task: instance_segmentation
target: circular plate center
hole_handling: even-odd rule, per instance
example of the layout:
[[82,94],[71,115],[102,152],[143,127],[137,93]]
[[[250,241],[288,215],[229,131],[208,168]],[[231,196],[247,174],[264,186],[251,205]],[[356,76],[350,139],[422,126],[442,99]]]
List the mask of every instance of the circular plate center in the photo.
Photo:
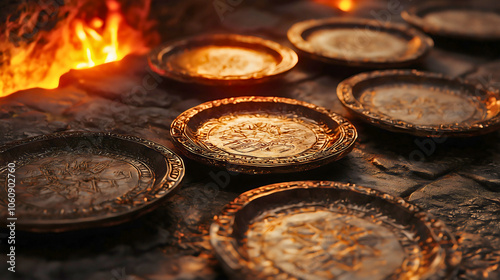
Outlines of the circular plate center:
[[302,153],[314,146],[322,147],[325,143],[326,137],[319,139],[317,135],[324,135],[325,133],[322,128],[312,121],[304,119],[294,119],[283,116],[274,115],[238,114],[224,116],[217,119],[212,119],[202,125],[198,132],[205,143],[209,144],[229,153],[257,157],[288,157]]
[[325,210],[307,211],[289,209],[273,217],[265,216],[258,217],[255,222],[250,225],[246,237],[246,243],[249,259],[258,271],[266,271],[269,267],[267,263],[271,262],[274,266],[299,279],[337,279],[342,280],[355,279],[384,279],[395,272],[402,264],[405,257],[405,252],[397,236],[382,223],[375,223],[352,215],[342,214]]
[[500,25],[500,15],[493,12],[473,10],[457,10],[441,10],[433,11],[423,17],[426,22],[433,25],[438,26],[447,30],[471,33],[480,33],[484,34],[497,33]]
[[408,42],[402,38],[389,33],[364,29],[338,28],[340,29],[328,29],[315,31],[308,37],[308,41],[319,51],[324,52],[333,53],[345,59],[359,59],[368,58],[372,59],[381,58],[390,58],[403,55],[407,52]]
[[258,72],[265,71],[272,72],[277,63],[275,59],[271,54],[247,48],[234,46],[203,46],[185,51],[172,57],[171,62],[176,68],[180,68],[192,74],[203,76],[227,77],[230,76],[243,76]]
[[390,117],[410,123],[420,125],[442,125],[460,123],[474,119],[481,119],[481,116],[475,118],[476,114],[482,111],[477,105],[467,98],[444,88],[433,88],[417,85],[407,85],[403,86],[392,86],[373,88],[362,93],[360,100],[370,108]]
[[149,168],[141,162],[130,158],[123,158],[117,155],[98,155],[84,153],[86,154],[65,154],[49,155],[32,161],[20,167],[17,171],[18,184],[16,187],[16,191],[19,208],[26,208],[26,212],[30,209],[66,211],[89,209],[118,199],[126,193],[138,188],[144,189],[152,185],[154,176]]

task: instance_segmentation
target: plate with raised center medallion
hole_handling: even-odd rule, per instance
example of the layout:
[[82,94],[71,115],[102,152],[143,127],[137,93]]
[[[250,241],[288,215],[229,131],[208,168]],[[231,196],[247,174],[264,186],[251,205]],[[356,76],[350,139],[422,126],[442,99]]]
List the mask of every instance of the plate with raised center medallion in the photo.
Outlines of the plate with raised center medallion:
[[223,99],[207,102],[185,111],[174,120],[171,126],[171,134],[176,145],[186,156],[203,163],[226,168],[233,171],[248,173],[252,174],[293,172],[311,169],[341,158],[351,151],[357,137],[357,132],[353,125],[346,119],[321,107],[308,103],[292,99],[276,97],[260,97],[253,96]]
[[461,254],[455,239],[443,223],[427,213],[402,199],[366,187],[326,181],[299,181],[268,185],[245,192],[227,205],[215,219],[210,228],[210,241],[225,270],[232,279],[337,279],[341,280],[384,279],[420,279],[424,280],[453,279],[461,259]]
[[164,44],[154,49],[149,56],[149,65],[156,72],[164,76],[183,82],[213,85],[231,85],[252,84],[279,77],[291,70],[298,62],[297,54],[292,50],[275,42],[257,37],[232,34],[216,34],[212,35],[202,35]]
[[326,18],[328,19],[310,20],[297,23],[288,30],[288,38],[294,46],[305,54],[317,60],[337,65],[371,68],[396,68],[408,66],[420,62],[433,46],[433,40],[423,33],[411,27],[393,23],[382,23],[368,19]]
[[359,74],[345,80],[338,85],[337,94],[342,103],[353,113],[372,124],[391,131],[407,133],[419,136],[432,137],[452,136],[456,137],[475,136],[491,132],[500,128],[500,92],[486,89],[480,85],[456,78],[450,78],[441,74],[411,70],[388,70],[386,71],[377,71]]
[[184,165],[182,159],[165,147],[150,141],[131,136],[93,132],[64,132],[48,135],[39,136],[18,141],[0,147],[0,213],[4,222],[9,216],[9,188],[15,185],[15,205],[16,229],[37,232],[57,232],[95,227],[104,227],[126,222],[152,210],[178,186],[184,174]]

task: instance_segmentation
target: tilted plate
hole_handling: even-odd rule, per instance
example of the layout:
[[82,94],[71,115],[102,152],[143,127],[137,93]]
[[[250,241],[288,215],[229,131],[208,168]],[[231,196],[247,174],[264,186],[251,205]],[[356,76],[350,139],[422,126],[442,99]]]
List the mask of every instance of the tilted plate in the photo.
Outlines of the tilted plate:
[[495,0],[463,1],[458,0],[447,0],[443,1],[428,1],[414,5],[407,10],[403,11],[401,15],[407,22],[422,29],[429,34],[468,40],[487,41],[500,40],[500,3]]
[[[88,132],[66,132],[39,136],[11,143],[0,148],[0,211],[3,222],[8,218],[8,185],[15,185],[15,205],[16,229],[37,232],[56,232],[93,227],[100,227],[113,225],[133,219],[151,210],[178,186],[184,174],[184,165],[182,159],[165,147],[141,138],[106,133]],[[9,176],[9,165],[15,164],[14,176]]]
[[472,136],[484,134],[500,128],[500,92],[487,90],[478,85],[459,79],[453,79],[440,74],[410,70],[386,70],[359,74],[345,80],[338,85],[337,94],[342,103],[355,114],[372,124],[391,131],[407,133],[419,136],[431,137],[452,136]]
[[162,45],[152,51],[149,56],[149,65],[156,72],[164,76],[183,82],[189,82],[212,85],[229,85],[250,84],[263,81],[280,76],[293,68],[298,61],[297,54],[292,50],[275,42],[256,37],[228,34],[218,34],[216,35],[206,35],[194,37]]
[[272,97],[250,97],[230,98],[203,103],[184,112],[175,119],[171,126],[171,134],[176,145],[187,156],[200,162],[226,168],[233,171],[255,174],[264,173],[301,171],[315,168],[332,161],[339,159],[352,150],[357,137],[357,133],[353,125],[346,119],[323,108],[308,103],[286,98]]
[[323,181],[301,181],[267,185],[242,194],[224,208],[211,225],[210,232],[210,240],[217,256],[227,273],[234,279],[337,279],[341,280],[362,279],[451,279],[456,273],[461,257],[456,240],[442,222],[402,199],[394,197],[369,188],[340,183]]
[[291,43],[298,49],[315,59],[329,63],[340,65],[373,68],[403,67],[417,63],[425,56],[433,45],[432,39],[414,28],[392,23],[381,23],[377,21],[363,19],[329,18],[330,19],[310,20],[294,24],[288,31],[288,37]]

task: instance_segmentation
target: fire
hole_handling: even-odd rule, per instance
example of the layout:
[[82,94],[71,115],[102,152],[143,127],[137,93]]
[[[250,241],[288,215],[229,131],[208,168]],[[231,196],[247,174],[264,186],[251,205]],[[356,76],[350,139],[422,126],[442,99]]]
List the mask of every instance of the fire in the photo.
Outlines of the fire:
[[343,11],[346,12],[350,11],[353,7],[353,3],[352,0],[340,0],[340,2],[338,4],[338,8]]
[[351,11],[354,7],[354,0],[313,0],[316,2],[322,4],[328,5],[339,9],[342,11],[347,12]]
[[[59,81],[59,77],[71,69],[89,68],[101,64],[120,60],[128,54],[133,53],[143,53],[148,51],[143,33],[144,26],[132,27],[128,24],[122,12],[120,3],[115,0],[107,0],[105,9],[107,10],[104,18],[94,15],[88,20],[88,15],[81,16],[77,13],[86,6],[84,1],[68,1],[75,5],[57,6],[50,8],[40,7],[22,13],[14,20],[10,19],[6,25],[6,30],[0,37],[4,43],[0,43],[0,97],[8,95],[19,90],[36,87],[49,88],[57,88]],[[135,20],[140,23],[147,22],[150,2],[146,1],[144,6],[135,14]],[[45,23],[57,22],[53,28],[47,31],[39,27],[42,14],[46,16]],[[61,14],[65,16],[61,20]]]

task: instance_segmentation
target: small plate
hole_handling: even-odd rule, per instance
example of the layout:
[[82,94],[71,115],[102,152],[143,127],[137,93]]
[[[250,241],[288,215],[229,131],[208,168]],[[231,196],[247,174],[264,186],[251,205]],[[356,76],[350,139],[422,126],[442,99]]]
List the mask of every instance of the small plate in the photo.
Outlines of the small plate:
[[301,171],[311,169],[341,158],[351,151],[357,137],[356,129],[348,120],[323,108],[308,103],[286,98],[272,97],[257,97],[253,96],[222,99],[201,104],[184,112],[175,119],[171,126],[171,134],[176,145],[185,155],[200,162],[226,168],[233,171],[255,174],[278,172],[279,173]]
[[386,70],[359,74],[347,79],[340,83],[337,89],[337,96],[343,104],[354,113],[371,123],[382,128],[396,132],[402,132],[424,137],[459,136],[474,136],[484,134],[500,128],[500,92],[483,89],[481,86],[459,79],[453,79],[440,74],[410,70]]
[[468,40],[485,41],[500,40],[500,4],[496,1],[464,1],[448,0],[446,1],[429,1],[415,5],[405,11],[401,14],[404,20],[411,24],[420,28],[429,34]]
[[375,190],[354,185],[322,181],[300,181],[268,185],[243,193],[224,208],[212,224],[210,230],[210,240],[217,256],[227,273],[234,279],[402,279],[448,279],[455,276],[461,257],[456,240],[443,223],[406,201]]
[[275,42],[251,36],[217,34],[194,37],[162,45],[151,52],[149,56],[149,63],[151,68],[161,75],[183,82],[191,83],[191,82],[210,85],[227,85],[250,84],[267,80],[281,75],[292,69],[298,62],[297,54],[292,50]]
[[361,19],[329,18],[330,19],[310,20],[294,24],[288,31],[288,38],[295,47],[315,59],[325,62],[339,65],[372,68],[404,67],[417,63],[424,57],[433,46],[433,40],[416,29],[393,23],[382,24],[377,21]]
[[[5,145],[0,148],[0,211],[2,220],[6,221],[8,216],[8,185],[12,183],[15,187],[15,205],[16,229],[37,232],[57,232],[95,227],[104,227],[128,221],[154,209],[160,202],[178,186],[184,174],[184,165],[182,159],[165,147],[136,137],[105,133],[83,132],[67,132],[35,137]],[[8,168],[8,164],[15,164],[15,172],[11,173]]]

